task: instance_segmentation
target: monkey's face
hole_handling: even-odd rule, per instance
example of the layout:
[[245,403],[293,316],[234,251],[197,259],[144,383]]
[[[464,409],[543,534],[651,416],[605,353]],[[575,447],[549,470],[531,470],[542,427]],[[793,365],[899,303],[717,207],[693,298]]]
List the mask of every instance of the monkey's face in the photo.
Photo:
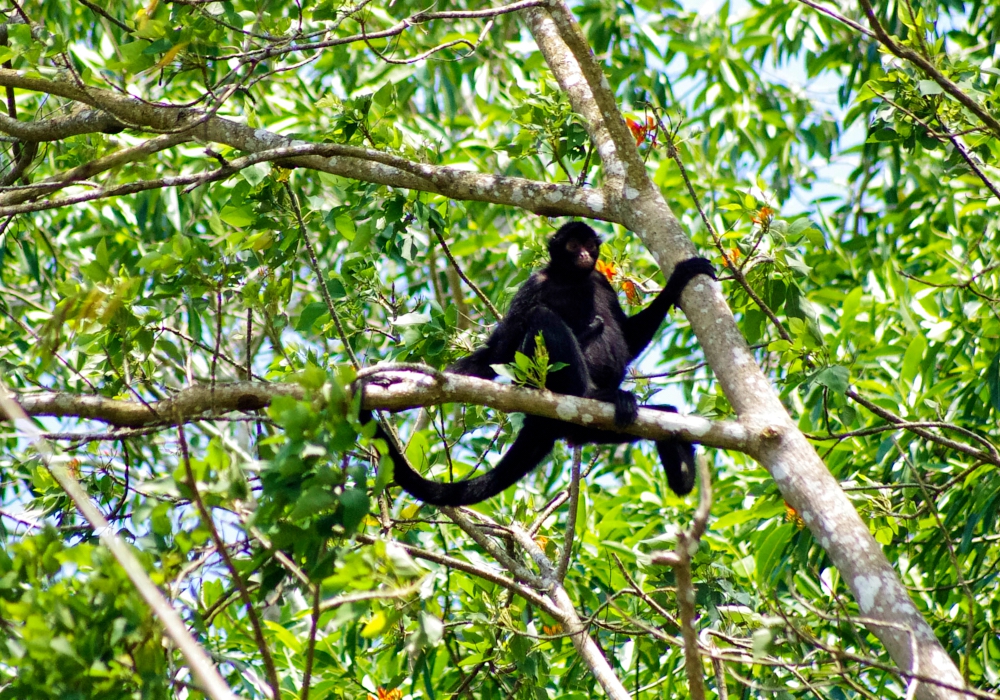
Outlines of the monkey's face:
[[565,250],[567,262],[574,268],[580,271],[590,272],[595,267],[599,254],[600,241],[596,238],[591,237],[586,239],[572,238],[565,243]]

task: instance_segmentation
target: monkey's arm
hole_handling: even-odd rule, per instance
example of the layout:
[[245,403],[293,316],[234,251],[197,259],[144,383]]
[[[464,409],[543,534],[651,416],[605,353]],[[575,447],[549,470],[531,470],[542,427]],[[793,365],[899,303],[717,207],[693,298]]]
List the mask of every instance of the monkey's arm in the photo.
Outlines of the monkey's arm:
[[521,347],[526,333],[527,321],[535,307],[539,306],[544,283],[538,274],[533,274],[521,287],[515,295],[507,313],[490,335],[485,344],[470,355],[460,359],[448,367],[448,371],[469,376],[492,379],[498,376],[490,365],[497,364],[506,364],[513,362],[516,351]]
[[497,376],[496,371],[492,369],[491,365],[496,363],[492,360],[493,351],[487,344],[475,351],[470,355],[459,359],[447,367],[447,371],[468,376],[472,376],[487,379],[492,379]]
[[677,305],[681,294],[689,281],[699,274],[704,274],[716,280],[714,268],[706,258],[694,257],[683,261],[676,266],[663,289],[651,303],[641,311],[627,318],[623,324],[623,333],[633,359],[639,355],[649,344],[672,306]]

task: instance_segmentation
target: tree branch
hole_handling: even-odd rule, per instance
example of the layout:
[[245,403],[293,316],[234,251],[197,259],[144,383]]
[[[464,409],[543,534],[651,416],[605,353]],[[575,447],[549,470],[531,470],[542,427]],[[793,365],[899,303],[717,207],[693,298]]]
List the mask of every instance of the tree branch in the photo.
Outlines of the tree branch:
[[[377,150],[337,144],[309,144],[195,110],[149,104],[110,91],[22,75],[16,71],[1,69],[0,87],[8,86],[50,94],[85,103],[106,111],[133,128],[166,133],[187,133],[189,137],[227,145],[237,150],[256,155],[237,159],[208,175],[204,174],[164,178],[144,184],[132,183],[105,190],[100,196],[122,195],[156,187],[199,184],[231,175],[240,168],[285,156],[287,167],[305,167],[361,181],[439,194],[455,199],[513,206],[546,216],[571,215],[603,220],[614,220],[615,213],[607,209],[604,192],[590,188],[535,181],[531,179],[480,174],[454,167],[429,165]],[[52,203],[0,208],[0,216],[52,208]],[[58,205],[66,206],[97,197],[90,193],[86,196],[63,199]],[[289,149],[284,156],[278,156],[274,149]],[[264,158],[258,154],[263,151],[273,151]]]
[[123,149],[63,172],[57,175],[30,185],[0,192],[0,205],[17,204],[42,195],[52,192],[111,169],[140,160],[152,154],[190,140],[187,135],[179,133],[158,136],[132,148]]
[[20,121],[0,112],[0,130],[23,141],[45,142],[61,140],[73,136],[94,133],[117,133],[123,129],[124,125],[109,113],[101,110],[83,110],[69,116],[28,122]]
[[[365,379],[363,408],[395,411],[445,403],[467,403],[481,405],[507,412],[526,412],[595,428],[615,430],[613,404],[512,386],[472,377],[441,373],[433,375],[390,367],[378,369],[378,378]],[[304,397],[304,391],[296,384],[274,384],[245,382],[216,383],[214,390],[207,384],[187,387],[168,399],[147,402],[113,399],[109,397],[50,392],[20,394],[16,399],[27,415],[81,418],[131,428],[191,420],[208,411],[254,411],[265,407],[277,396]],[[640,408],[638,419],[621,432],[655,440],[678,437],[719,448],[752,453],[755,442],[750,433],[739,423],[708,419]]]
[[979,118],[993,132],[996,137],[1000,137],[1000,121],[990,113],[957,85],[949,79],[928,59],[919,53],[907,47],[898,44],[885,30],[879,21],[869,0],[859,0],[861,6],[868,18],[878,40],[882,44],[894,55],[912,63],[917,66],[941,87],[945,91]]

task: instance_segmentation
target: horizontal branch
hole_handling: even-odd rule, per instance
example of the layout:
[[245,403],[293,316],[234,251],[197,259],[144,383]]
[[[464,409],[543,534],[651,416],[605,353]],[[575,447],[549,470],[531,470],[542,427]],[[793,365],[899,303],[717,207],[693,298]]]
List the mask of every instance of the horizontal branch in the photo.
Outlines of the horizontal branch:
[[189,141],[188,135],[181,133],[175,133],[157,136],[136,146],[115,151],[99,158],[89,161],[28,186],[0,190],[0,205],[13,205],[74,185],[77,181],[84,180],[111,169],[121,167],[129,163],[141,160],[155,153]]
[[77,135],[96,133],[118,133],[126,126],[110,114],[101,110],[83,110],[69,116],[35,121],[20,121],[0,112],[0,131],[25,141],[46,142],[59,140]]
[[[446,403],[466,403],[486,406],[506,412],[524,412],[600,429],[616,430],[613,404],[508,385],[472,377],[426,371],[375,368],[364,380],[364,395],[362,404],[365,408],[395,411]],[[49,392],[20,394],[15,399],[29,416],[70,417],[97,421],[115,426],[132,428],[191,421],[207,412],[246,411],[264,408],[277,396],[304,397],[304,392],[298,385],[255,382],[236,382],[191,386],[164,400],[145,403],[99,396]],[[753,454],[756,442],[743,425],[730,421],[718,421],[648,409],[640,409],[638,419],[621,432],[655,440],[677,436],[710,446]]]

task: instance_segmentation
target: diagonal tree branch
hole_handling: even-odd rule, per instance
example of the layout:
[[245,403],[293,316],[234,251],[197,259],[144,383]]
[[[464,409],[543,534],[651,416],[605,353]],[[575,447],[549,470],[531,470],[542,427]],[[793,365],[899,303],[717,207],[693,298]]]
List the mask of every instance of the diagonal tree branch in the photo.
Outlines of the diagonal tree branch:
[[634,198],[639,188],[646,185],[645,165],[640,157],[633,138],[619,109],[617,100],[578,22],[567,5],[560,0],[554,0],[548,4],[548,12],[533,10],[526,13],[532,33],[561,86],[566,91],[575,110],[583,116],[597,150],[605,164],[605,170],[609,180],[608,186],[612,187],[628,200]]
[[[310,144],[215,116],[207,116],[199,110],[166,107],[140,102],[107,90],[80,87],[74,83],[47,80],[0,68],[0,87],[12,87],[46,93],[85,103],[106,111],[132,128],[155,132],[184,133],[190,138],[226,145],[249,154],[281,148],[302,149],[312,155],[290,156],[281,164],[290,167],[305,167],[361,181],[439,194],[455,199],[486,202],[517,207],[545,215],[572,215],[603,220],[615,220],[616,213],[607,209],[604,192],[590,188],[540,182],[523,178],[479,174],[453,167],[428,165],[377,150],[337,144]],[[201,184],[205,176],[200,174],[156,180],[156,187]],[[102,196],[119,195],[150,188],[152,184],[129,183],[108,191]],[[51,207],[40,204],[19,209],[0,208],[0,216]],[[62,205],[77,203],[79,198],[63,200]],[[249,163],[272,159],[247,157]],[[227,176],[232,173],[220,172],[215,177]]]
[[82,514],[102,543],[109,550],[163,626],[166,634],[178,647],[200,685],[198,689],[213,700],[237,700],[205,651],[194,638],[172,606],[152,581],[137,558],[100,511],[92,502],[83,488],[66,467],[65,460],[54,454],[37,429],[9,395],[6,388],[0,384],[0,409],[37,448],[45,465]]
[[861,6],[866,15],[879,42],[885,46],[893,55],[910,62],[917,66],[934,81],[946,92],[974,114],[993,132],[996,137],[1000,138],[1000,121],[952,81],[945,76],[929,59],[917,52],[896,42],[885,30],[877,17],[869,0],[859,0]]
[[[754,456],[768,469],[786,501],[797,510],[848,584],[864,615],[876,623],[868,625],[900,668],[908,672],[928,672],[959,688],[963,683],[961,675],[918,610],[877,542],[807,439],[797,427],[756,362],[717,284],[698,278],[684,290],[680,302],[710,366],[742,424],[763,438]],[[690,240],[643,168],[629,168],[627,185],[622,192],[608,190],[608,209],[621,213],[621,223],[641,237],[664,271],[694,253]],[[547,62],[562,84],[572,85],[574,73],[586,74],[600,112],[608,112],[606,95],[612,94],[605,78],[591,77],[600,68],[590,52],[573,51],[576,61],[589,67],[569,68],[571,47],[538,41]],[[920,700],[956,698],[957,694],[938,686],[921,684],[913,691]],[[560,29],[568,44],[574,44],[575,21],[569,12],[562,12]],[[577,103],[588,95],[580,91],[568,93],[575,110],[581,113],[596,107]],[[552,13],[559,13],[555,0],[551,0]]]

